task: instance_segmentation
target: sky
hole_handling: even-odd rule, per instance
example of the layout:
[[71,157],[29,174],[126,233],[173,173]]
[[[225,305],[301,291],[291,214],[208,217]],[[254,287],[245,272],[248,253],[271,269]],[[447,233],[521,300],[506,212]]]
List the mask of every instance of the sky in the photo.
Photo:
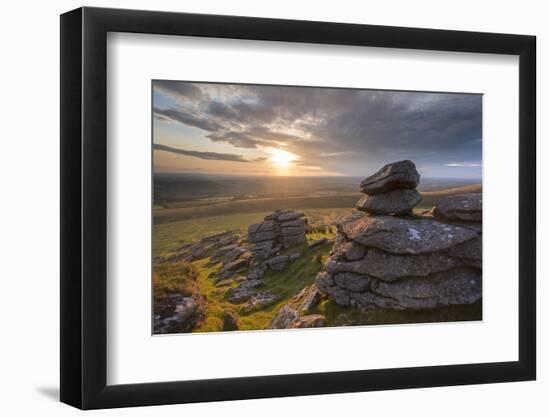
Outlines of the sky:
[[421,176],[477,179],[482,177],[482,95],[357,89],[205,83],[155,80],[153,84],[153,139],[155,172],[180,172],[251,175],[316,176],[363,176],[371,174],[389,162],[407,159],[414,161]]

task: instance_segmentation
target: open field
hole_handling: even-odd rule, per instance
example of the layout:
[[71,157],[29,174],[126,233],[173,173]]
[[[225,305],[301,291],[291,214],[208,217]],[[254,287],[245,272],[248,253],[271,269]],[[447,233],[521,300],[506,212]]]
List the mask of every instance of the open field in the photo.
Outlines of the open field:
[[[206,236],[230,230],[235,231],[245,232],[248,225],[261,221],[265,215],[278,209],[289,207],[305,213],[311,224],[320,223],[330,224],[342,216],[349,214],[354,211],[354,206],[360,195],[356,194],[318,197],[293,197],[250,200],[212,203],[207,206],[163,209],[154,210],[153,252],[155,256],[166,254],[184,242],[195,242]],[[430,209],[442,198],[447,195],[468,192],[481,192],[481,185],[475,185],[432,192],[422,192],[423,199],[415,211],[421,211]]]
[[[360,197],[361,193],[351,193],[326,196],[312,196],[269,198],[260,198],[234,201],[214,202],[205,205],[185,207],[154,209],[154,221],[155,225],[174,222],[183,220],[246,213],[250,214],[257,213],[269,213],[278,209],[291,208],[297,210],[306,211],[310,209],[345,209],[352,210]],[[421,193],[422,200],[416,209],[430,209],[442,198],[448,195],[463,193],[481,192],[481,185],[471,185],[451,189]]]

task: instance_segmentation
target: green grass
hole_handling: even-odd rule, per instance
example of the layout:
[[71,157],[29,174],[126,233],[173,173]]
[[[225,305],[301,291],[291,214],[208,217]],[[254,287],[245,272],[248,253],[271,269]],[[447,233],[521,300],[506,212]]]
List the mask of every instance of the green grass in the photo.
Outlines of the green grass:
[[[186,220],[205,218],[213,218],[220,216],[240,215],[244,213],[269,213],[278,209],[291,208],[312,213],[320,209],[325,210],[345,208],[349,211],[353,210],[357,201],[363,195],[358,193],[345,193],[334,195],[317,195],[286,197],[239,199],[230,200],[224,199],[205,199],[196,201],[173,203],[161,209],[154,209],[154,223],[158,225]],[[450,193],[474,191],[480,192],[480,186],[471,186],[433,192],[422,192],[422,201],[417,205],[417,209],[430,209],[444,197]]]
[[194,266],[182,261],[155,265],[155,271],[153,275],[153,295],[155,301],[161,301],[171,294],[180,294],[185,296],[189,296],[193,294],[195,290],[195,283],[198,273]]
[[[322,257],[327,256],[331,249],[330,245],[325,245],[315,250],[310,250],[304,245],[299,248],[301,253],[301,257],[291,264],[289,268],[285,271],[279,272],[268,270],[263,279],[265,288],[269,289],[278,296],[287,301],[299,292],[303,288],[313,283],[317,274],[322,268]],[[297,251],[294,247],[286,251],[291,253]]]
[[470,305],[451,306],[427,310],[411,311],[407,311],[384,309],[379,309],[365,312],[358,309],[338,305],[333,301],[328,299],[321,302],[320,305],[311,313],[323,314],[326,318],[328,327],[367,325],[400,324],[424,323],[437,322],[448,322],[482,320],[482,306],[481,302]]
[[[271,212],[256,212],[252,213],[244,213],[220,215],[209,217],[175,221],[170,223],[155,224],[153,231],[153,256],[165,255],[169,253],[185,242],[195,242],[207,236],[230,230],[237,231],[245,233],[248,225],[262,221],[265,216]],[[338,217],[352,212],[352,210],[345,208],[334,208],[332,209],[315,209],[311,210],[301,209],[295,209],[298,211],[303,211],[311,224],[322,222],[327,224],[335,221]],[[323,237],[320,233],[318,238]]]
[[292,197],[264,198],[259,198],[243,200],[238,200],[220,203],[216,203],[198,207],[194,206],[189,207],[167,208],[154,211],[154,224],[170,223],[183,220],[206,218],[211,218],[222,215],[222,216],[246,213],[270,213],[279,209],[292,208],[293,210],[310,211],[314,211],[318,209],[338,209],[344,207],[351,211],[362,194],[348,194],[336,196],[314,196]]
[[230,286],[215,287],[213,276],[220,268],[220,264],[208,267],[209,258],[192,263],[198,272],[197,279],[198,288],[206,300],[206,318],[193,332],[202,332],[221,331],[224,312],[229,311],[236,315],[239,319],[239,329],[244,330],[257,330],[264,329],[281,306],[285,304],[304,287],[313,283],[317,274],[322,268],[321,258],[328,255],[330,248],[329,244],[314,251],[310,251],[305,244],[300,247],[289,249],[285,252],[294,252],[299,249],[302,253],[301,257],[290,265],[287,270],[279,272],[268,270],[264,276],[263,284],[255,290],[260,292],[269,290],[278,297],[277,301],[261,310],[245,314],[241,313],[240,309],[245,303],[235,304],[227,301],[225,294],[229,288],[236,286],[233,282]]
[[185,242],[195,242],[207,236],[231,230],[236,231],[245,232],[248,225],[261,221],[265,215],[270,213],[244,213],[240,214],[223,215],[197,219],[193,219],[169,223],[157,224],[154,226],[153,237],[153,252],[154,256],[163,255],[172,251]]
[[[185,294],[201,293],[206,307],[205,318],[193,332],[221,331],[224,313],[230,311],[238,317],[240,330],[257,330],[265,328],[280,308],[304,287],[313,283],[331,249],[331,245],[325,245],[312,252],[305,245],[287,250],[288,254],[300,250],[302,256],[282,272],[267,271],[262,284],[256,291],[270,291],[279,297],[277,301],[261,310],[245,314],[240,313],[241,304],[230,303],[226,298],[226,291],[237,284],[233,283],[228,286],[215,287],[213,277],[222,265],[208,265],[209,257],[189,264],[180,262],[155,265],[154,286],[155,299],[161,299],[170,293],[177,292]],[[262,221],[263,217],[278,208],[289,208],[304,212],[311,226],[334,224],[337,219],[354,211],[352,202],[344,207],[332,207],[336,200],[325,197],[311,200],[304,198],[291,201],[271,199],[252,201],[221,203],[203,207],[190,207],[174,209],[154,208],[153,256],[168,254],[185,242],[195,242],[207,236],[231,230],[245,234],[248,225]],[[468,306],[458,306],[425,311],[407,312],[392,310],[375,310],[367,312],[340,306],[329,300],[323,300],[313,313],[326,315],[327,326],[391,324],[474,320],[481,320],[481,303]],[[335,226],[325,230],[320,229],[306,235],[309,242],[323,238],[334,238]],[[441,196],[434,193],[425,196],[418,209],[430,209]],[[291,205],[292,201],[305,203],[301,205]],[[319,203],[321,207],[310,207]]]
[[199,272],[197,278],[197,285],[201,293],[205,299],[206,307],[206,314],[205,318],[193,332],[198,332],[221,331],[223,322],[223,313],[226,311],[237,313],[235,306],[227,301],[224,296],[225,293],[229,287],[215,287],[212,275],[218,272],[220,268],[220,263],[208,268],[209,257],[192,263]]

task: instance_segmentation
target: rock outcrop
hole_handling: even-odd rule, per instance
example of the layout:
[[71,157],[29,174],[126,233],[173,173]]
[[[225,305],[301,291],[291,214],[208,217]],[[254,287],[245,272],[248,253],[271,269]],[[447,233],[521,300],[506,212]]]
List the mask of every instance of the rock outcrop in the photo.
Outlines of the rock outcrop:
[[[481,194],[445,197],[433,210],[433,217],[427,215],[420,217],[408,216],[400,217],[397,210],[391,212],[396,215],[356,213],[339,221],[337,225],[337,237],[329,259],[315,281],[320,292],[330,297],[338,304],[366,309],[383,308],[414,310],[461,304],[471,304],[481,299],[482,264],[481,259]],[[362,189],[375,190],[374,197],[395,193],[391,188],[397,185],[407,191],[418,184],[419,177],[411,161],[396,162],[397,168],[390,164],[362,183]],[[398,200],[394,206],[400,205]]]
[[170,300],[173,305],[171,314],[165,317],[158,315],[154,316],[154,333],[159,334],[189,332],[193,330],[197,324],[204,316],[204,307],[202,303],[193,296],[186,297],[178,295],[171,295]]
[[413,162],[406,160],[388,164],[379,171],[363,180],[360,185],[360,191],[367,194],[357,202],[356,208],[361,211],[374,214],[409,214],[412,210],[421,200],[421,195],[415,189],[419,182],[420,177]]
[[305,228],[307,224],[307,220],[303,218],[304,214],[288,210],[277,211],[265,217],[263,222],[248,226],[248,241],[253,245],[252,250],[255,259],[259,261],[265,260],[278,253],[282,250],[290,247],[304,243],[306,241],[305,232]]
[[190,262],[205,258],[213,251],[212,260],[220,259],[225,253],[238,246],[236,244],[241,237],[233,232],[229,231],[206,237],[195,243],[185,243],[175,250],[174,253],[166,257],[156,257],[154,262],[164,262],[185,261]]
[[218,275],[218,279],[223,281],[246,270],[246,279],[239,281],[237,285],[226,291],[227,300],[233,303],[246,303],[239,309],[240,313],[246,314],[264,307],[276,301],[279,297],[268,290],[257,288],[262,286],[262,278],[268,269],[278,272],[286,270],[290,264],[300,257],[300,252],[281,254],[283,250],[302,244],[306,242],[305,230],[307,223],[303,213],[286,210],[280,210],[266,216],[261,223],[253,224],[248,227],[247,239],[250,246],[250,252],[237,245],[218,249],[218,257],[230,263],[224,263]]
[[311,310],[320,302],[321,294],[314,284],[303,289],[278,311],[277,315],[272,319],[266,328],[271,329],[307,328],[318,327],[324,327],[326,323],[325,316],[318,314],[312,314]]

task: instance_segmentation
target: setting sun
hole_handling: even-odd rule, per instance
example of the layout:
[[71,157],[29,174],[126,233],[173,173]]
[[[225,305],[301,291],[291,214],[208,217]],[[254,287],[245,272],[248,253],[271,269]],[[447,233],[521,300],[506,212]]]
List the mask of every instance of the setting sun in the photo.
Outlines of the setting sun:
[[289,152],[279,149],[274,148],[269,151],[272,155],[268,160],[277,166],[277,167],[284,168],[288,167],[294,161],[298,159],[298,156]]

